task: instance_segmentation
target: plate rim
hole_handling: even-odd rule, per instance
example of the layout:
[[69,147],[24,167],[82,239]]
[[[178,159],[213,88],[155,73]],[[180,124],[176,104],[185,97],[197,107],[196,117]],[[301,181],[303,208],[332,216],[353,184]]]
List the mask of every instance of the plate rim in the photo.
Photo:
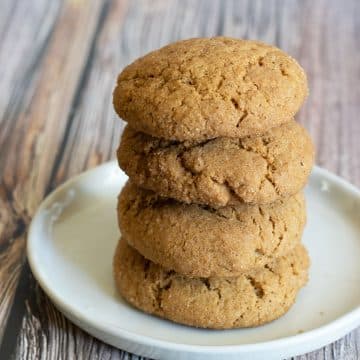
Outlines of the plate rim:
[[[26,250],[26,254],[30,268],[37,282],[58,309],[72,322],[76,323],[81,329],[90,328],[98,332],[109,334],[113,337],[126,341],[132,344],[142,345],[154,347],[161,350],[172,351],[176,350],[184,352],[199,353],[223,354],[236,353],[248,353],[252,351],[259,351],[261,347],[263,351],[278,350],[303,345],[316,339],[327,339],[323,344],[327,344],[329,339],[333,342],[344,335],[346,331],[350,331],[356,328],[360,323],[360,304],[355,308],[349,312],[326,324],[316,328],[299,334],[283,337],[277,339],[250,344],[212,345],[177,343],[165,340],[154,338],[148,335],[144,335],[129,331],[117,326],[104,325],[91,318],[87,317],[80,312],[72,308],[70,302],[65,302],[54,293],[37,267],[34,257],[34,230],[43,210],[51,203],[56,196],[74,183],[76,183],[93,172],[99,171],[108,167],[111,168],[117,164],[116,160],[111,160],[72,177],[49,193],[40,204],[33,217],[30,224],[27,237]],[[314,166],[312,172],[313,175],[321,177],[334,183],[353,195],[360,200],[360,189],[346,180],[324,168],[318,166]],[[94,337],[101,338],[97,333]],[[111,345],[116,346],[113,342]],[[332,335],[336,332],[336,336]],[[102,338],[103,341],[109,343]]]

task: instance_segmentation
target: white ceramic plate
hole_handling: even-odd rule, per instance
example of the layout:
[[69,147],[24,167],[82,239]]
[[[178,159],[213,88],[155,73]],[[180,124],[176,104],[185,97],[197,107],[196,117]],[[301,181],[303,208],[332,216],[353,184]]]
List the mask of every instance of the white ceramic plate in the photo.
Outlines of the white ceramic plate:
[[309,250],[312,261],[309,284],[300,292],[296,303],[285,316],[267,325],[258,328],[220,331],[197,329],[179,325],[140,312],[125,303],[116,293],[112,276],[112,257],[119,235],[116,218],[116,198],[127,178],[118,168],[114,161],[98,167],[70,180],[55,191],[43,202],[33,220],[29,232],[27,250],[30,266],[41,286],[55,304],[69,319],[89,333],[105,342],[133,353],[159,359],[218,359],[222,357],[228,359],[281,359],[316,349],[339,338],[360,324],[360,192],[350,184],[322,169],[315,167],[306,190],[308,206],[308,223],[304,236],[304,241]]

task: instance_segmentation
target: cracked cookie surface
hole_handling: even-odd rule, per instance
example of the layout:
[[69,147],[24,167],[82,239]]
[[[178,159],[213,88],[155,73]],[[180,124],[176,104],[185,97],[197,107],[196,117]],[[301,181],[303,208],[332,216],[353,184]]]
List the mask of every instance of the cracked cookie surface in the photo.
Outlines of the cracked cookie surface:
[[119,197],[118,208],[118,219],[121,232],[126,241],[137,250],[146,258],[169,270],[174,270],[183,275],[195,277],[228,276],[236,276],[252,268],[263,265],[282,255],[286,254],[299,244],[306,220],[305,201],[302,193],[286,199],[267,205],[247,205],[229,206],[217,209],[194,204],[184,204],[172,199],[163,198],[153,192],[139,188],[132,183],[128,182],[123,189]]
[[306,130],[293,120],[273,129],[260,136],[245,137],[240,139],[232,138],[217,138],[201,142],[188,141],[184,142],[176,142],[153,137],[144,133],[135,131],[129,125],[125,128],[117,154],[120,166],[137,185],[154,191],[163,196],[173,198],[183,202],[205,204],[215,207],[238,204],[242,202],[259,204],[270,203],[282,197],[293,195],[298,192],[304,187],[313,165],[314,157],[314,149],[310,138]]
[[131,304],[142,311],[180,323],[192,326],[207,328],[222,329],[257,326],[271,321],[283,315],[295,301],[299,289],[305,285],[308,275],[309,260],[306,250],[302,245],[298,245],[291,253],[278,259],[274,262],[234,278],[187,278],[172,271],[168,271],[146,259],[130,246],[122,239],[119,243],[115,254],[113,266],[116,285],[121,295]]
[[298,110],[306,97],[308,92],[306,76],[303,70],[297,62],[279,49],[260,42],[223,37],[190,39],[174,43],[152,52],[137,60],[125,68],[118,77],[113,96],[113,102],[116,112],[135,129],[154,136],[174,140],[198,140],[219,137],[234,137],[238,138],[254,134],[260,134],[291,119]]

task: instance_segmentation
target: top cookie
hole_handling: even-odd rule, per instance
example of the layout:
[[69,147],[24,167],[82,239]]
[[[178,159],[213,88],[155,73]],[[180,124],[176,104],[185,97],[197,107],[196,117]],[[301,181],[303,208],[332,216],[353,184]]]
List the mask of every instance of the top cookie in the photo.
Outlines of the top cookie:
[[306,76],[303,70],[295,60],[277,48],[259,42],[222,37],[191,39],[177,42],[150,53],[132,63],[119,75],[113,97],[113,101],[116,112],[135,129],[154,136],[174,140],[199,140],[223,136],[240,138],[249,135],[260,134],[291,119],[300,107],[308,93]]

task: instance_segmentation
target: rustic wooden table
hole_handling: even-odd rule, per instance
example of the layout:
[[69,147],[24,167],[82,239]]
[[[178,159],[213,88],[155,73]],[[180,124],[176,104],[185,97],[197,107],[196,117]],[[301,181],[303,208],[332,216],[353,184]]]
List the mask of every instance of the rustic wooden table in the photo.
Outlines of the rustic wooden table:
[[[114,113],[111,103],[111,95],[117,73],[128,63],[140,55],[176,39],[223,34],[245,38],[255,38],[277,45],[297,58],[308,72],[311,94],[297,119],[308,128],[317,146],[317,163],[360,186],[360,39],[360,2],[356,0],[348,1],[292,1],[252,1],[116,0],[112,1],[80,0],[7,0],[0,3],[0,207],[0,359],[89,359],[120,359],[137,358],[100,342],[88,335],[65,319],[54,307],[38,286],[30,272],[24,254],[28,225],[35,210],[46,194],[68,178],[113,157],[123,125]],[[298,359],[360,359],[360,328],[335,343]]]

